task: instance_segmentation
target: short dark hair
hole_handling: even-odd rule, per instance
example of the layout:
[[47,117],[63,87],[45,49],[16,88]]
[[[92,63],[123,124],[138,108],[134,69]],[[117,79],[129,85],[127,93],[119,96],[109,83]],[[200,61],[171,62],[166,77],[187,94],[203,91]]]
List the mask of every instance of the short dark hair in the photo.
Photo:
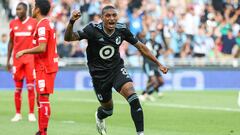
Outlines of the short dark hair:
[[39,8],[40,10],[41,15],[45,15],[44,16],[48,15],[49,11],[51,7],[49,0],[35,0],[35,7]]
[[107,6],[105,6],[102,10],[102,16],[105,12],[105,10],[113,9],[117,9],[113,6],[109,5]]
[[26,3],[22,2],[18,3],[18,6],[21,5],[22,5],[25,10],[26,10],[26,12],[28,7]]

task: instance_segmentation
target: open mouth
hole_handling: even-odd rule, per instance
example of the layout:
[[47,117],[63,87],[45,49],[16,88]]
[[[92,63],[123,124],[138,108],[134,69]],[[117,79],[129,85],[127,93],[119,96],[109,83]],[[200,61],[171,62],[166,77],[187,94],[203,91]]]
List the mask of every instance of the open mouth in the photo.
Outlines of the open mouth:
[[109,25],[115,25],[115,22],[109,22]]

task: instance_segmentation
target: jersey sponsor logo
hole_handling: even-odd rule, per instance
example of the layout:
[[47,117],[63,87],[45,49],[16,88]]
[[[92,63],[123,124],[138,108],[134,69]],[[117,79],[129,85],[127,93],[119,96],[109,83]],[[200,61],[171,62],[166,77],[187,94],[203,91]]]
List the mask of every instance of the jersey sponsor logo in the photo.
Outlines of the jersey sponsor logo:
[[114,54],[115,50],[113,49],[115,48],[109,45],[107,46],[105,46],[100,49],[99,54],[102,59],[107,59],[111,58]]
[[38,36],[45,36],[45,27],[41,27],[39,28],[38,29]]
[[15,36],[31,36],[31,32],[15,32]]
[[121,41],[121,37],[119,36],[117,36],[115,41],[117,45],[120,45]]

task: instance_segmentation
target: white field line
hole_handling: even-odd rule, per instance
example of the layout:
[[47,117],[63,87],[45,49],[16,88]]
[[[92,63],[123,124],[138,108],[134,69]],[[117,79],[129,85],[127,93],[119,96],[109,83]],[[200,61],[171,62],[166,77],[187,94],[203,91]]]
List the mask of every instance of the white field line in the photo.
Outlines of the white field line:
[[[234,108],[218,107],[201,106],[193,105],[176,104],[159,103],[149,102],[143,102],[145,103],[141,103],[145,106],[162,107],[169,108],[173,108],[188,109],[205,110],[217,111],[234,112],[240,112],[240,109]],[[92,103],[98,103],[97,98],[96,100],[90,99],[59,99],[58,97],[58,100],[63,101],[81,102]],[[115,99],[114,104],[127,104],[127,101],[122,101],[116,100]]]

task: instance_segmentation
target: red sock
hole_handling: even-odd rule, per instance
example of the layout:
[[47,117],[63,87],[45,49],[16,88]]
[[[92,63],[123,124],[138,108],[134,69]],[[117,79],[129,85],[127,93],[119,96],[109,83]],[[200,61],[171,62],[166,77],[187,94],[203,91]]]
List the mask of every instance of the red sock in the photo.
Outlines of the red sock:
[[22,81],[16,81],[15,84],[16,88],[14,96],[15,104],[16,113],[21,113],[21,102],[22,100],[21,95],[22,91],[23,83]]
[[38,115],[39,130],[42,134],[40,135],[47,135],[47,132],[48,124],[51,112],[50,106],[49,97],[43,96],[40,95],[38,99],[39,101],[39,106],[40,106],[38,110],[39,112],[38,111],[39,117]]
[[32,83],[28,83],[27,85],[28,93],[28,97],[29,109],[29,113],[34,113],[35,99],[34,84]]

